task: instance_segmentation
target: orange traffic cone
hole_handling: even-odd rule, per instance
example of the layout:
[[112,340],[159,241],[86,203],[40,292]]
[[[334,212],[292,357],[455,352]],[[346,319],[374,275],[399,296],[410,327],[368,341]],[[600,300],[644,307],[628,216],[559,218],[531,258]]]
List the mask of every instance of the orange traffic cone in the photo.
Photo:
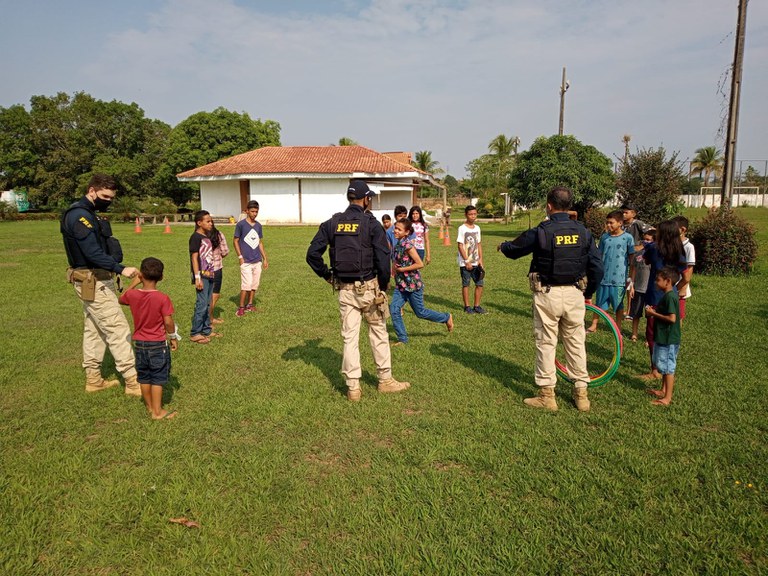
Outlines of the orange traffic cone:
[[443,245],[445,246],[449,246],[451,245],[450,238],[450,227],[446,224],[445,231],[443,237]]
[[167,215],[164,219],[165,228],[163,233],[166,234],[171,234],[172,232],[169,221]]
[[142,232],[142,231],[139,218],[137,217],[135,221],[135,227],[134,231],[138,234]]
[[438,238],[441,240],[445,239],[444,238],[444,231],[442,223],[440,226]]

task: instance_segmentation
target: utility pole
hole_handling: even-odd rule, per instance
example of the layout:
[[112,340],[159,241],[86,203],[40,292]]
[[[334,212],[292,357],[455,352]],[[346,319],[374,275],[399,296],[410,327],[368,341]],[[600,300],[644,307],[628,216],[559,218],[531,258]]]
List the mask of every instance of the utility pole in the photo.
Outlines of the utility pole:
[[740,94],[742,78],[743,58],[746,28],[746,16],[748,0],[739,0],[738,17],[730,97],[727,136],[725,145],[724,168],[721,195],[721,206],[731,206],[733,182],[735,165],[735,156],[737,140]]
[[560,88],[560,106],[559,127],[559,131],[558,133],[561,137],[563,134],[564,118],[564,102],[565,92],[569,89],[569,84],[566,79],[566,69],[567,68],[563,67],[562,76],[562,80]]

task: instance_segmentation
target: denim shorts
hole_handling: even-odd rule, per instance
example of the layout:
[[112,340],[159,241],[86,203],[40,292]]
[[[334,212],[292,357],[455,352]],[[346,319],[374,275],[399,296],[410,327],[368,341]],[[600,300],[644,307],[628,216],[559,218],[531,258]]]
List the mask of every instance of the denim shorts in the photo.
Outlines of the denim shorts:
[[662,375],[675,373],[676,365],[676,361],[679,349],[679,344],[675,344],[663,345],[655,344],[653,351],[653,363]]
[[462,287],[468,287],[471,281],[473,281],[477,287],[482,287],[484,284],[484,279],[480,278],[480,273],[478,267],[474,266],[471,270],[467,270],[465,266],[460,266],[460,272],[462,280]]
[[139,384],[164,385],[168,382],[171,366],[171,358],[169,349],[166,341],[134,341],[137,376]]

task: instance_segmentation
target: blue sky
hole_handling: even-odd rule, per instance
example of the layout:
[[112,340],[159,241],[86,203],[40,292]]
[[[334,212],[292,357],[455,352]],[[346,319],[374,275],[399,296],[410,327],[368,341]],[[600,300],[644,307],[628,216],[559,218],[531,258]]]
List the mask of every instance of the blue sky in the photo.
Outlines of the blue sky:
[[[566,95],[565,132],[611,156],[623,154],[622,135],[631,134],[631,149],[663,146],[686,160],[701,146],[725,144],[718,136],[728,98],[718,91],[733,57],[737,0],[537,0],[154,0],[80,0],[73,2],[0,0],[4,23],[0,39],[0,106],[29,103],[30,96],[82,91],[101,99],[137,103],[148,116],[174,125],[194,113],[221,107],[280,122],[283,145],[327,145],[346,135],[375,150],[431,150],[434,159],[456,176],[463,176],[466,163],[486,152],[488,142],[500,133],[519,136],[525,150],[537,136],[557,133],[561,68],[566,65],[570,88]],[[768,2],[752,1],[749,6],[737,158],[753,161],[762,170],[768,157],[768,116],[764,102],[768,87]]]

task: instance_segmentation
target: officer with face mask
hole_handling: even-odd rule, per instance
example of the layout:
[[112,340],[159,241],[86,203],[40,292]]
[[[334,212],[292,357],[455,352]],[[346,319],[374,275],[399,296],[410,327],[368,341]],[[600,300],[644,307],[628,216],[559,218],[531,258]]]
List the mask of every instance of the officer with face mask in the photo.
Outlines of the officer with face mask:
[[555,187],[547,194],[547,220],[522,234],[514,240],[499,244],[497,249],[509,258],[516,259],[529,254],[533,255],[529,275],[533,299],[534,334],[536,342],[536,358],[535,381],[539,389],[538,396],[523,400],[529,407],[558,410],[555,395],[556,375],[555,354],[558,338],[563,342],[568,373],[574,380],[573,399],[578,411],[588,411],[591,405],[586,392],[589,381],[585,347],[585,305],[594,293],[603,276],[602,258],[590,232],[579,222],[575,220],[575,213],[569,211],[573,201],[573,192],[566,187]]
[[125,379],[125,393],[134,396],[141,396],[131,344],[131,329],[116,297],[114,275],[120,275],[130,278],[137,273],[136,268],[121,265],[122,253],[119,244],[112,234],[108,220],[97,217],[96,211],[106,211],[115,197],[117,188],[114,178],[103,174],[94,174],[89,182],[87,193],[63,213],[60,227],[69,264],[68,278],[82,304],[84,315],[83,350],[83,366],[86,372],[86,392],[95,392],[118,385],[119,380],[105,380],[101,373],[101,367],[106,348],[109,347],[117,369]]
[[[362,372],[360,363],[359,342],[360,325],[363,318],[367,321],[369,341],[377,371],[379,393],[401,392],[411,385],[407,382],[399,382],[392,377],[390,345],[386,325],[388,310],[386,291],[390,276],[390,256],[384,228],[369,211],[375,194],[363,180],[352,180],[347,190],[348,208],[322,223],[307,252],[306,261],[316,274],[330,283],[338,290],[343,339],[344,343],[342,369],[348,389],[347,396],[350,401],[359,401],[362,394],[360,383]],[[330,248],[330,268],[323,258],[326,248]]]

